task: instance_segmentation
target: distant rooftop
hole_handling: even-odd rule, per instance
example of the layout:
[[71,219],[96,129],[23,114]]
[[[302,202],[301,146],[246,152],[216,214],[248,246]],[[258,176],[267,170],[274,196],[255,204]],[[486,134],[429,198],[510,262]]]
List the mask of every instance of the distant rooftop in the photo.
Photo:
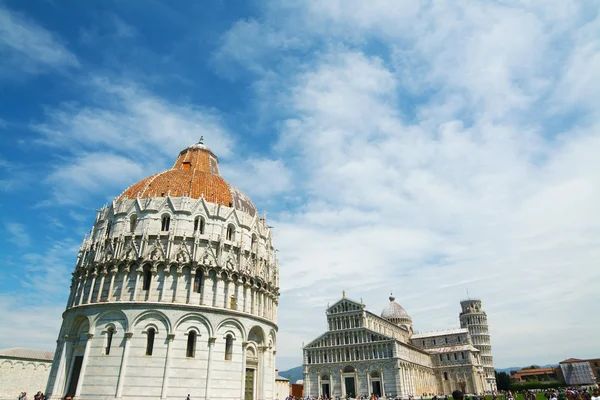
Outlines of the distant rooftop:
[[35,349],[19,348],[0,349],[0,357],[15,358],[30,359],[39,360],[52,361],[54,357],[54,352]]
[[413,334],[411,338],[414,339],[419,339],[423,338],[440,336],[453,334],[457,334],[468,333],[468,329],[464,328],[454,328],[456,329],[451,329],[445,330],[420,333]]
[[431,354],[448,353],[460,351],[468,351],[479,352],[479,350],[473,346],[468,344],[467,345],[451,346],[439,347],[423,349],[427,352]]

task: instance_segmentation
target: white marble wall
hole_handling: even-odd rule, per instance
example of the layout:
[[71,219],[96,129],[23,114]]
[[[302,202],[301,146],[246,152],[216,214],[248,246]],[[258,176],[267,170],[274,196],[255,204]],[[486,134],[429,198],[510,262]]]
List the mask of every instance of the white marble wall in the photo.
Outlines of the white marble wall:
[[33,395],[39,391],[45,392],[51,365],[51,361],[44,361],[2,357],[0,360],[0,400],[15,400],[22,391],[27,392],[29,398],[33,398]]
[[[120,397],[134,399],[182,399],[189,393],[195,399],[243,399],[243,379],[246,363],[246,349],[251,348],[257,356],[258,366],[257,377],[261,378],[257,384],[255,399],[271,399],[273,395],[276,342],[276,325],[265,319],[260,320],[229,310],[198,310],[194,307],[159,305],[153,311],[138,305],[93,304],[72,309],[65,313],[61,337],[68,336],[58,344],[53,369],[47,389],[54,399],[64,395],[69,383],[69,370],[74,356],[85,354],[79,394],[81,398],[102,400]],[[191,330],[197,332],[194,358],[187,357],[187,336]],[[147,332],[150,327],[156,330],[153,354],[146,356]],[[234,337],[231,360],[225,360],[225,339],[228,334]],[[105,355],[107,331],[111,327],[115,329],[110,354]],[[64,358],[61,351],[63,347],[67,350]],[[66,367],[60,372],[61,364]]]

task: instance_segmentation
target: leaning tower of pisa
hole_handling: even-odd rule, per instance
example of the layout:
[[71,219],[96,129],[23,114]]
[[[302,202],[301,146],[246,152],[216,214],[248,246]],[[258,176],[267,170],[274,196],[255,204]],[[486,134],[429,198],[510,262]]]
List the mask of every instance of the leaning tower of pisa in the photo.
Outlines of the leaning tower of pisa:
[[479,350],[486,377],[487,389],[496,391],[496,384],[493,360],[491,349],[491,342],[488,328],[487,315],[482,309],[481,300],[473,299],[469,299],[461,301],[462,310],[459,316],[461,328],[467,328],[471,337],[473,346]]

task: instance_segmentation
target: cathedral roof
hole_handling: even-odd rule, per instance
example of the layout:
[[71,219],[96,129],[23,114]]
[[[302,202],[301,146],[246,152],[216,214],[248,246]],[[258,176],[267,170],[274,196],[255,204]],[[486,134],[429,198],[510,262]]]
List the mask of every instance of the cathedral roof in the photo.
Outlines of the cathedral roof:
[[255,207],[249,198],[238,189],[225,181],[220,175],[217,156],[201,141],[192,145],[181,151],[175,163],[171,169],[152,175],[130,186],[118,197],[117,201],[125,199],[163,197],[188,197],[196,199],[203,198],[209,202],[228,206],[255,216],[257,212]]
[[405,309],[399,304],[395,302],[395,298],[391,294],[389,298],[390,301],[386,307],[382,310],[381,317],[385,319],[393,319],[410,318]]
[[54,357],[54,352],[42,350],[35,349],[21,348],[10,348],[0,350],[0,357],[27,359],[41,360],[52,361]]
[[458,328],[454,329],[449,329],[440,331],[436,331],[420,333],[416,333],[412,335],[412,339],[417,339],[429,337],[434,337],[455,334],[459,334],[468,333],[468,329],[466,328]]

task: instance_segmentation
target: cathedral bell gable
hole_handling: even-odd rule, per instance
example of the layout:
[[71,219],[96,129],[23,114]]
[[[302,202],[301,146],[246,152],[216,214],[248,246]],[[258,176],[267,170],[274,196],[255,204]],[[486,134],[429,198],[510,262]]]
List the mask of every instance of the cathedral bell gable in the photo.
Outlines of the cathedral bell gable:
[[344,297],[326,309],[326,314],[335,314],[344,312],[357,311],[361,311],[366,307],[362,303],[346,298],[344,294]]

